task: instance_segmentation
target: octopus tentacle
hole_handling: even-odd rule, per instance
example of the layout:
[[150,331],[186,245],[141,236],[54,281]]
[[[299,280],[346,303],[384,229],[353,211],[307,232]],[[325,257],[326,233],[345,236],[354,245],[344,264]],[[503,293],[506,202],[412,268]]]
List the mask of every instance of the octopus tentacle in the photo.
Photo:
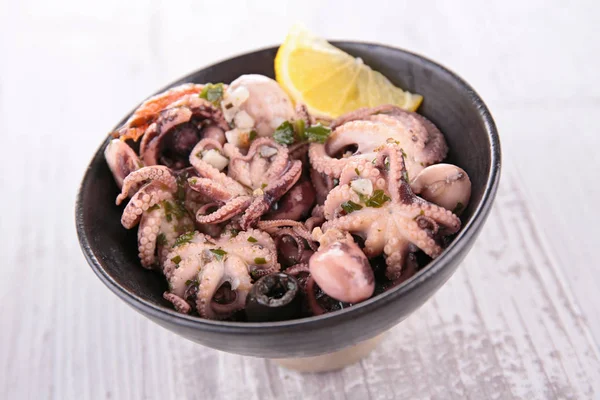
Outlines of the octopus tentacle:
[[223,222],[231,218],[250,205],[252,201],[252,197],[248,196],[239,196],[228,201],[217,210],[206,215],[201,214],[206,211],[205,207],[200,208],[196,214],[196,218],[199,223],[208,224],[213,224]]
[[339,159],[333,158],[328,155],[324,144],[316,143],[311,143],[309,147],[309,157],[312,168],[319,172],[335,178],[340,176],[343,169],[347,165],[347,160],[343,158]]
[[307,263],[300,263],[285,269],[285,273],[292,276],[296,276],[302,273],[310,273],[310,271]]
[[104,155],[108,165],[119,188],[121,188],[124,180],[129,174],[143,166],[134,150],[126,143],[118,139],[113,139],[108,144],[104,151]]
[[325,218],[322,205],[318,205],[313,208],[313,209],[311,213],[311,217],[310,217],[306,220],[304,224],[306,227],[308,231],[312,231],[315,227],[322,225],[325,220]]
[[266,196],[273,200],[277,200],[281,197],[294,186],[299,179],[302,173],[302,162],[295,160],[290,163],[288,168],[282,176],[268,184],[264,191]]
[[123,182],[122,190],[116,200],[116,204],[120,205],[122,201],[131,196],[136,192],[139,185],[149,180],[158,184],[161,184],[165,191],[175,192],[177,189],[177,182],[170,169],[163,166],[150,166],[148,167],[144,167],[129,174]]
[[141,263],[144,268],[150,268],[155,264],[156,260],[157,235],[159,234],[160,226],[164,216],[164,214],[159,208],[142,214],[140,224],[140,228],[138,230],[138,250]]
[[190,188],[212,200],[219,202],[227,202],[233,197],[230,190],[223,185],[210,179],[206,178],[189,178],[188,181]]
[[173,304],[173,305],[177,311],[181,313],[188,314],[190,313],[191,309],[190,305],[182,298],[174,294],[168,292],[164,292],[163,294],[163,298]]
[[269,210],[271,206],[270,202],[269,202],[264,195],[260,197],[256,197],[252,200],[250,205],[246,209],[240,220],[240,224],[241,228],[245,230],[250,227],[255,226],[261,216]]
[[127,229],[131,229],[138,224],[144,211],[162,201],[172,199],[172,195],[170,191],[165,191],[164,184],[159,181],[153,181],[142,187],[131,199],[125,208],[121,220],[122,225]]
[[278,230],[282,228],[291,228],[294,234],[306,240],[309,246],[312,250],[316,250],[315,241],[309,231],[304,224],[298,221],[292,220],[264,220],[258,222],[257,227],[260,229],[270,233],[277,233]]

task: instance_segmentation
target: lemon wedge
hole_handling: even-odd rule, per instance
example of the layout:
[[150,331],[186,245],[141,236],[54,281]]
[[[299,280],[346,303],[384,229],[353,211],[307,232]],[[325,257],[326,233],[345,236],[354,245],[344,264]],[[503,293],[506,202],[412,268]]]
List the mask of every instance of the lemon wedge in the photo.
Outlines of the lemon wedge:
[[275,72],[277,81],[296,103],[304,103],[312,114],[318,117],[333,118],[362,107],[373,107],[385,104],[392,104],[407,110],[414,111],[418,108],[424,98],[420,95],[411,93],[395,86],[383,75],[366,65],[360,58],[356,58],[330,44],[322,38],[316,36],[300,25],[295,25],[290,30],[283,44],[279,47],[275,60]]

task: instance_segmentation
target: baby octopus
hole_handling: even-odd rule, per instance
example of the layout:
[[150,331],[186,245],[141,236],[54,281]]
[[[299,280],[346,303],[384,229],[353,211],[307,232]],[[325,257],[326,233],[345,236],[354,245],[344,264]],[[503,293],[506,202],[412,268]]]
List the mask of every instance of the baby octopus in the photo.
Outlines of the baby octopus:
[[164,298],[172,303],[178,311],[185,313],[196,310],[201,317],[213,319],[222,319],[230,317],[234,312],[244,308],[247,296],[252,286],[251,280],[280,270],[275,245],[270,236],[264,232],[254,229],[250,229],[244,232],[229,231],[216,238],[196,232],[191,232],[179,237],[164,263],[163,272],[169,283],[169,291],[164,294]]
[[[269,211],[274,202],[284,195],[298,180],[302,172],[301,162],[297,160],[290,160],[287,147],[277,144],[272,138],[258,138],[253,141],[247,153],[243,155],[238,148],[229,143],[222,147],[217,142],[205,139],[198,143],[190,155],[190,162],[198,172],[200,178],[190,178],[189,183],[192,189],[201,193],[212,201],[208,205],[199,209],[196,215],[197,222],[205,224],[213,224],[227,221],[241,214],[238,225],[244,230],[256,224],[261,216]],[[228,157],[228,174],[223,173],[205,160],[210,151],[215,151]]]
[[364,241],[364,254],[370,258],[384,253],[386,257],[386,275],[391,281],[399,278],[404,264],[411,253],[420,249],[433,258],[437,257],[443,250],[438,238],[457,232],[461,225],[460,219],[449,210],[426,201],[414,194],[407,180],[403,152],[399,145],[394,143],[386,143],[376,154],[373,161],[362,158],[351,160],[341,173],[339,186],[332,190],[324,204],[324,213],[327,220],[321,228],[316,228],[313,234],[319,236],[321,231],[326,233],[331,229],[336,229],[360,236]]
[[404,152],[406,171],[410,177],[414,177],[426,167],[443,160],[448,150],[444,137],[434,124],[417,113],[409,112],[394,106],[383,106],[369,109],[360,109],[341,117],[332,123],[333,132],[325,144],[312,143],[309,152],[311,164],[316,171],[337,179],[346,165],[357,158],[365,158],[371,160],[374,156],[376,149],[390,139],[399,142]]

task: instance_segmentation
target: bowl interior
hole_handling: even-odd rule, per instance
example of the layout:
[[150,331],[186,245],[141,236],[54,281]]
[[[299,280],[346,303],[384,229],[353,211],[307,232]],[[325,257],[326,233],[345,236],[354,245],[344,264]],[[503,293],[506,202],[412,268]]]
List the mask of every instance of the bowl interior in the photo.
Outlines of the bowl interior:
[[[362,58],[366,63],[382,73],[398,86],[423,95],[425,100],[418,111],[434,122],[445,135],[450,148],[448,161],[464,168],[472,180],[472,198],[462,217],[463,227],[455,242],[468,234],[475,235],[479,226],[473,223],[478,219],[484,219],[494,194],[498,178],[499,158],[499,145],[491,117],[477,95],[459,78],[435,63],[410,53],[380,45],[351,42],[333,42],[338,46],[353,55]],[[80,191],[76,213],[78,231],[83,249],[95,271],[113,291],[128,294],[139,310],[142,303],[151,304],[169,314],[174,315],[172,308],[161,296],[167,286],[164,278],[158,274],[141,268],[137,254],[136,229],[126,230],[119,224],[123,207],[114,206],[118,191],[103,157],[103,151],[108,141],[107,137],[88,166]],[[253,73],[274,77],[273,62],[277,48],[269,48],[233,58],[197,71],[168,86],[172,86],[184,82],[230,82],[242,74]],[[377,297],[398,296],[402,288],[424,274],[432,274],[444,266],[444,257],[449,254],[443,254],[428,267],[404,284]],[[359,309],[363,305],[357,305],[347,310]],[[433,293],[427,293],[421,303]],[[373,303],[378,299],[372,299],[365,303]]]

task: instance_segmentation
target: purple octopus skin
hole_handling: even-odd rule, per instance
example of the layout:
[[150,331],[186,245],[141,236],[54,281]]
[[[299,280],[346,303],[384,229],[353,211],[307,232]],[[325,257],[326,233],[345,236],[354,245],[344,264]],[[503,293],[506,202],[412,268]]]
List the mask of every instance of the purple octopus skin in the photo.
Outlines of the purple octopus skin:
[[221,111],[208,101],[194,94],[184,96],[168,106],[168,108],[160,112],[158,118],[146,130],[140,144],[140,154],[146,166],[161,164],[177,170],[189,167],[189,154],[200,139],[205,138],[214,139],[223,144],[225,140],[224,132],[230,128],[225,120]]
[[307,180],[300,179],[276,204],[277,208],[264,215],[263,219],[270,220],[300,220],[304,218],[309,214],[315,202],[315,191],[311,183]]

